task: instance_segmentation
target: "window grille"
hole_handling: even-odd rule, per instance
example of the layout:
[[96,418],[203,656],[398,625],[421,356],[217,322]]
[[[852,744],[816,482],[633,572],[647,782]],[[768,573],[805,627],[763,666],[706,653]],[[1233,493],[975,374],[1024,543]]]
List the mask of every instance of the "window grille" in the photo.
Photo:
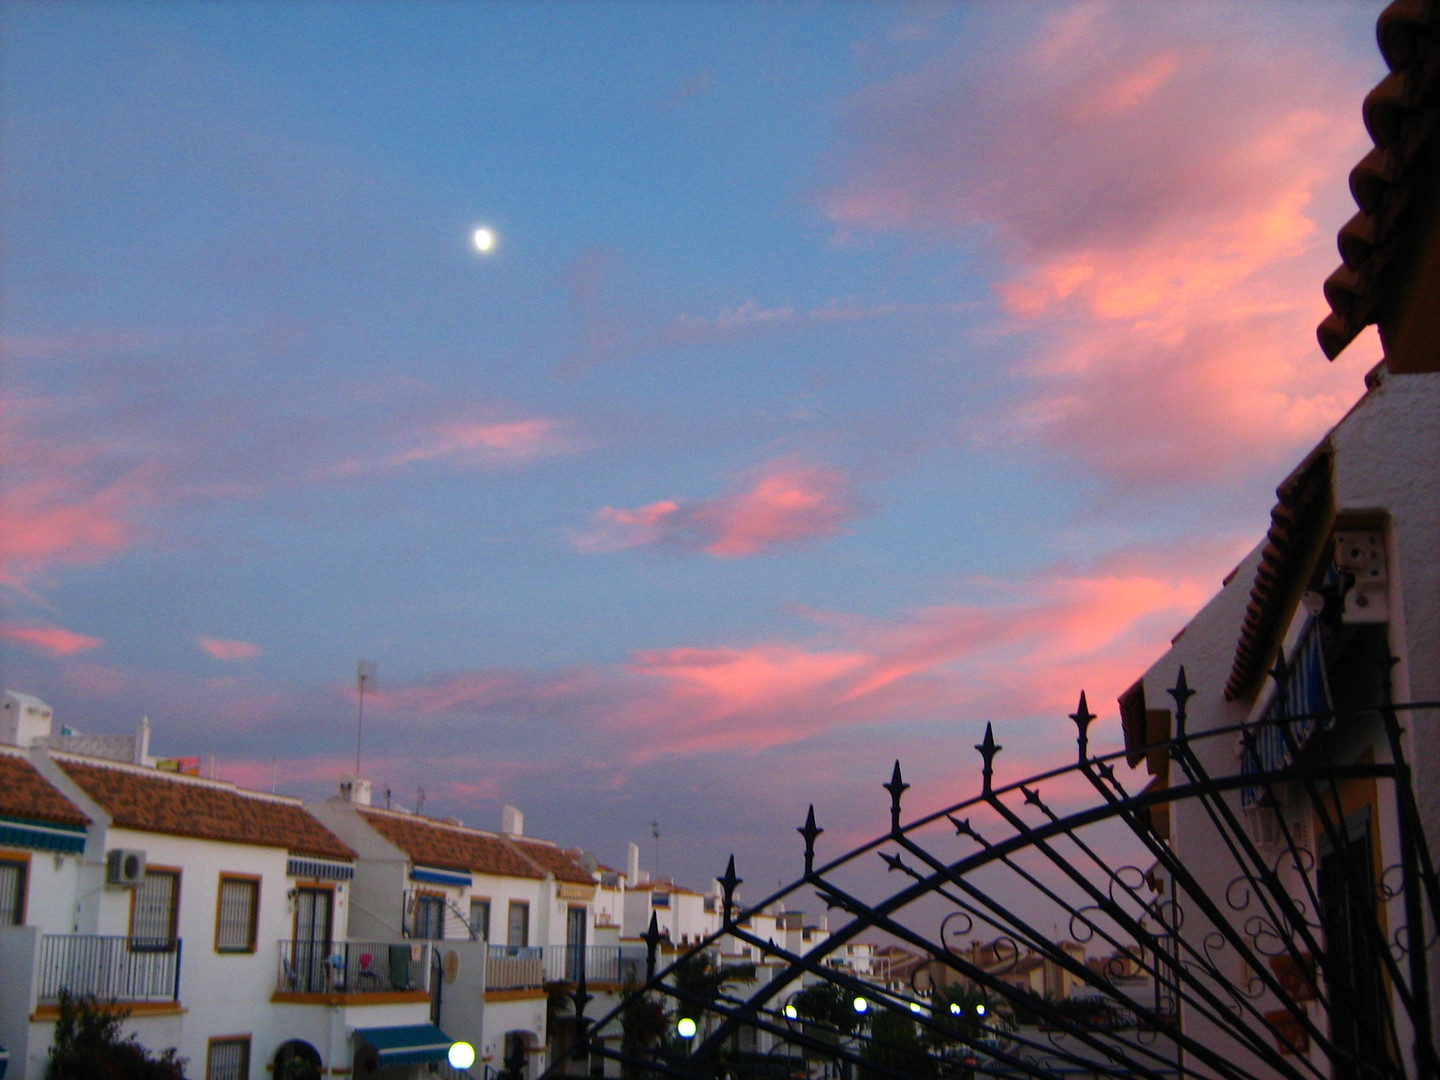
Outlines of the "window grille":
[[424,939],[441,939],[444,935],[443,925],[445,908],[443,899],[435,896],[421,895],[416,899],[412,937]]
[[529,945],[528,938],[529,910],[528,903],[519,901],[511,901],[508,910],[507,945],[524,947]]
[[214,1039],[209,1042],[205,1080],[247,1080],[249,1073],[250,1038],[246,1036],[237,1038]]
[[256,920],[259,895],[259,882],[252,879],[222,877],[219,886],[216,941],[216,951],[254,952],[255,947]]
[[488,942],[490,938],[490,923],[491,905],[489,900],[472,899],[470,903],[470,929]]
[[26,864],[20,861],[0,860],[0,925],[19,925],[23,922],[26,870]]
[[178,872],[147,869],[140,885],[134,889],[131,925],[132,948],[139,950],[164,950],[173,947],[177,920],[180,876]]

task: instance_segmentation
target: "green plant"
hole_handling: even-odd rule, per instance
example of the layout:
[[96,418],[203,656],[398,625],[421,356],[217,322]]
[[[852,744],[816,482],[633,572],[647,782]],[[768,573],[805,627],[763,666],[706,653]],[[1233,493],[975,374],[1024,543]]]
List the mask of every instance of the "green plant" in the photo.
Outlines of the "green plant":
[[915,1080],[932,1080],[937,1074],[936,1062],[926,1048],[911,1017],[888,1009],[882,1009],[873,1013],[870,1023],[870,1037],[861,1050],[861,1066],[859,1073],[861,1080],[877,1080],[896,1074]]
[[45,1080],[184,1080],[185,1059],[178,1058],[173,1046],[154,1057],[134,1037],[122,1038],[122,1024],[129,1014],[112,1003],[101,1003],[92,995],[74,996],[62,989],[59,1000],[59,1017],[44,1076]]
[[840,1036],[849,1036],[859,1029],[865,1018],[855,1010],[852,995],[836,984],[821,982],[809,986],[795,994],[789,1001],[799,1018],[834,1032]]

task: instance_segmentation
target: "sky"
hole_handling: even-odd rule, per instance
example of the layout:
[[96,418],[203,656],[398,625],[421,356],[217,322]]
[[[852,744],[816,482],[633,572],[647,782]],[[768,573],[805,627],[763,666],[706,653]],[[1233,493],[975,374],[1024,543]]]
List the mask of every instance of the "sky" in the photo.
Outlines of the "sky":
[[1038,3],[19,3],[0,3],[0,685],[39,696],[74,730],[126,734],[148,715],[156,755],[203,755],[222,779],[310,798],[328,797],[356,758],[356,659],[378,665],[364,704],[361,771],[397,803],[496,829],[505,802],[526,812],[526,830],[623,866],[627,840],[642,843],[643,865],[702,889],[732,853],[750,889],[799,877],[805,808],[813,802],[831,856],[887,827],[885,782],[899,759],[916,813],[974,795],[985,723],[1004,746],[996,776],[1014,780],[1068,760],[1077,694],[1087,691],[1100,749],[1121,744],[1115,702],[1265,531],[1276,485],[1357,398],[1380,350],[1371,332],[1329,364],[1314,341],[1339,226],[1354,213],[1346,176],[1368,147],[1359,103],[1385,70],[1373,40],[1380,3]]

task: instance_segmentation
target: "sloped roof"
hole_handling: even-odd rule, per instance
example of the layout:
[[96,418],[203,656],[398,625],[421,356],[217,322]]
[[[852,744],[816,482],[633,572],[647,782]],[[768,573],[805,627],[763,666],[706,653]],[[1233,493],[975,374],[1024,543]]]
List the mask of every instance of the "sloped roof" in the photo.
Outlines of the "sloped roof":
[[362,807],[358,811],[375,830],[407,854],[413,862],[430,866],[500,876],[542,879],[546,873],[539,864],[529,859],[499,835],[402,812]]
[[1377,18],[1377,41],[1390,72],[1367,96],[1362,107],[1363,119],[1375,145],[1350,173],[1350,189],[1360,210],[1339,231],[1337,239],[1342,265],[1326,280],[1323,291],[1332,311],[1318,327],[1317,336],[1324,354],[1332,360],[1368,325],[1380,319],[1382,305],[1394,288],[1393,275],[1414,272],[1400,248],[1415,237],[1417,219],[1434,213],[1433,205],[1440,196],[1433,188],[1434,160],[1440,153],[1440,32],[1440,0],[1393,0]]
[[304,809],[298,800],[240,789],[228,783],[185,776],[142,767],[55,754],[52,759],[111,816],[115,826],[170,835],[279,848],[298,854],[351,861],[355,853]]
[[507,841],[514,844],[522,853],[560,881],[590,885],[596,884],[594,877],[580,866],[571,853],[545,841],[516,837],[505,837]]
[[16,754],[0,751],[0,814],[30,820],[66,825],[87,826],[91,819],[71,802],[42,775],[26,757]]
[[1235,700],[1253,691],[1275,658],[1276,650],[1315,567],[1335,516],[1330,445],[1328,436],[1277,489],[1277,500],[1252,589],[1225,694],[1227,700]]

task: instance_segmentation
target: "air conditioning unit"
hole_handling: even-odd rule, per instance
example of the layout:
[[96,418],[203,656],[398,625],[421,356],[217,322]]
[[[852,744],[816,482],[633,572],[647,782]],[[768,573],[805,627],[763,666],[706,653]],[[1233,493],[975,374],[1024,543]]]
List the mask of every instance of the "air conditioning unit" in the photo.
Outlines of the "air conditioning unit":
[[106,885],[128,888],[138,886],[144,878],[146,866],[146,855],[144,851],[128,849],[115,849],[107,852],[106,873]]

